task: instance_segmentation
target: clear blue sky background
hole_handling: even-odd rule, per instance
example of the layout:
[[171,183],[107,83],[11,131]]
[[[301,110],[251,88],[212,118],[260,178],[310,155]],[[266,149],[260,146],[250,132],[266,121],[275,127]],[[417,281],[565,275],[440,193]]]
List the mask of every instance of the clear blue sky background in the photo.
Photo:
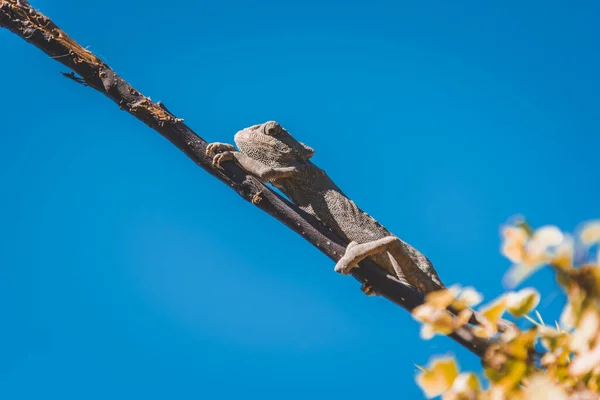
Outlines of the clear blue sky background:
[[[58,74],[66,69],[4,29],[0,33],[1,116],[0,133],[0,397],[7,399],[191,399],[214,398],[311,399],[329,398],[364,399],[368,394],[393,399],[421,397],[413,381],[416,368],[435,354],[456,353],[464,368],[478,368],[478,361],[445,337],[424,343],[411,316],[386,301],[362,296],[357,281],[333,273],[333,263],[282,225],[245,202],[192,163],[171,144],[94,91],[75,84]],[[501,278],[509,263],[499,255],[499,225],[514,214],[524,214],[536,225],[554,223],[570,231],[581,221],[599,217],[600,79],[598,2],[512,1],[491,5],[478,1],[226,1],[215,2],[88,0],[31,0],[39,9],[153,100],[160,100],[208,141],[230,141],[238,129],[274,118],[316,150],[315,159],[360,206],[430,257],[445,282],[476,285],[490,300],[502,291]],[[542,272],[526,283],[540,285],[544,294],[539,310],[551,320],[562,300],[549,273]]]

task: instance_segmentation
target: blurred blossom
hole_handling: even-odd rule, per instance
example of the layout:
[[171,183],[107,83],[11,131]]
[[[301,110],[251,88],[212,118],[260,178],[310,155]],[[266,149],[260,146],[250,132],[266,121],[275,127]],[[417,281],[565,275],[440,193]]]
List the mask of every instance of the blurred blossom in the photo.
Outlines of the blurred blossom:
[[584,245],[589,246],[600,243],[600,219],[595,221],[591,221],[585,224],[581,230],[580,234],[579,239]]
[[462,373],[457,377],[455,378],[453,383],[449,390],[444,393],[443,400],[456,400],[477,399],[481,389],[479,381],[474,373]]
[[527,314],[533,310],[539,303],[540,299],[540,296],[536,289],[530,288],[526,288],[516,292],[511,292],[506,295],[506,305],[509,312],[513,315],[517,317],[523,316]]
[[493,302],[479,309],[479,315],[483,318],[482,325],[474,328],[474,333],[480,337],[490,338],[498,332],[498,324],[507,308],[506,300],[505,296],[502,296]]
[[532,233],[527,229],[525,224],[521,224],[517,226],[505,226],[502,230],[502,235],[503,241],[501,249],[502,254],[514,263],[505,276],[504,283],[507,287],[515,287],[527,277],[552,260],[556,255],[556,251],[565,239],[564,234],[555,226],[550,225],[541,227]]
[[[521,218],[502,228],[502,252],[513,264],[506,277],[511,285],[516,285],[543,265],[550,265],[556,274],[557,282],[568,297],[556,328],[544,325],[540,315],[535,320],[527,315],[540,303],[540,294],[535,288],[528,288],[506,293],[480,308],[477,326],[472,327],[474,333],[479,337],[494,338],[494,345],[489,347],[483,359],[488,388],[483,390],[474,373],[464,372],[460,375],[455,360],[448,358],[437,360],[419,376],[418,382],[428,397],[441,395],[443,400],[501,400],[508,399],[535,400],[600,399],[600,294],[600,269],[598,256],[590,263],[587,257],[573,257],[584,249],[586,254],[600,244],[600,220],[585,223],[575,236],[564,234],[556,227],[550,225],[534,230]],[[423,306],[414,313],[430,334],[450,332],[453,327],[467,324],[469,307],[480,302],[483,297],[472,288],[461,290],[458,285],[427,295]],[[498,333],[498,323],[506,310],[517,318],[526,318],[530,327],[524,330],[516,328]],[[461,311],[458,318],[451,315],[446,309],[450,305]]]
[[416,379],[418,386],[424,391],[426,398],[432,398],[441,395],[453,386],[454,381],[458,376],[458,366],[453,357],[446,356],[444,357],[437,358],[431,361],[428,367],[424,369],[417,375]]
[[550,378],[542,374],[537,374],[530,378],[524,393],[523,400],[567,400],[567,395],[563,389]]
[[[414,318],[422,323],[420,334],[421,338],[426,339],[432,339],[436,334],[443,335],[447,335],[453,332],[458,328],[468,323],[473,313],[470,307],[480,302],[483,297],[470,286],[461,290],[460,286],[454,285],[448,288],[428,293],[425,297],[425,302],[413,309],[412,314]],[[446,308],[451,306],[458,311],[457,315],[451,314]]]

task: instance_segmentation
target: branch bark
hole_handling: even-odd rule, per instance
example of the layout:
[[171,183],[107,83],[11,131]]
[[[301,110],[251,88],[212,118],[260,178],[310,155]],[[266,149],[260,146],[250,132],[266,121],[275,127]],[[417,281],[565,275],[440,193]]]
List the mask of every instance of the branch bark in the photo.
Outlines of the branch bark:
[[[162,135],[200,167],[231,188],[243,198],[278,220],[297,233],[331,259],[336,262],[344,253],[348,243],[336,236],[318,221],[230,162],[224,163],[223,170],[213,167],[211,159],[205,156],[207,142],[195,133],[161,104],[150,100],[115,73],[111,68],[92,53],[81,46],[60,29],[47,17],[22,0],[0,0],[0,25],[38,48],[79,75],[80,79],[72,73],[64,74],[71,79],[90,87],[105,95],[126,111]],[[351,273],[358,281],[369,284],[378,293],[394,303],[409,311],[423,303],[423,295],[390,278],[374,264],[365,259],[358,268],[354,268]],[[463,326],[448,336],[482,359],[486,351],[494,342],[476,337],[470,326]]]

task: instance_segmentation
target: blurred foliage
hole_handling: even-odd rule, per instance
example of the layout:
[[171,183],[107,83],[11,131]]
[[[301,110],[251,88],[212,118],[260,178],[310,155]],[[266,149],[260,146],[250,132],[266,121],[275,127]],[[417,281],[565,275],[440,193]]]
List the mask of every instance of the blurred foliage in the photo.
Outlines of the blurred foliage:
[[[483,358],[483,383],[474,372],[461,372],[456,360],[449,355],[432,359],[427,367],[418,367],[421,371],[415,379],[427,398],[440,397],[445,400],[481,399],[576,400],[600,399],[600,221],[587,222],[573,235],[564,233],[555,226],[544,226],[534,230],[524,219],[514,219],[502,228],[502,254],[512,262],[503,282],[510,290],[541,268],[552,268],[558,284],[566,294],[566,301],[559,321],[548,327],[535,309],[540,300],[540,294],[533,287],[507,292],[478,310],[480,322],[473,330],[477,336],[490,338],[495,341]],[[467,324],[473,312],[471,308],[481,302],[482,296],[473,289],[454,286],[428,295],[424,304],[413,310],[413,317],[422,323],[421,335],[425,340],[437,335],[447,335],[460,326]],[[518,322],[523,321],[529,328],[523,329],[513,326],[503,329],[501,323],[504,313],[510,313]],[[450,306],[459,311],[455,315],[446,310]],[[535,311],[536,319],[528,315]]]

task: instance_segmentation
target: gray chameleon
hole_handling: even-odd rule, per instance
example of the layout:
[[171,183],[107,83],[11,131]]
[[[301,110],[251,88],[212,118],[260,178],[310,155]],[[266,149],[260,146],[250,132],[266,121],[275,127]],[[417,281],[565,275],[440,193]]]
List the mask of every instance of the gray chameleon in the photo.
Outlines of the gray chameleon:
[[[362,260],[368,257],[376,264],[394,278],[420,292],[425,293],[445,288],[431,262],[417,250],[391,233],[373,218],[363,211],[338,188],[325,172],[310,161],[315,150],[296,140],[278,122],[270,121],[243,129],[235,135],[234,140],[240,151],[236,151],[232,145],[218,142],[209,144],[205,153],[213,159],[213,164],[218,167],[225,161],[234,161],[248,173],[277,187],[297,206],[318,219],[338,236],[350,242],[345,253],[334,267],[336,272],[346,274]],[[374,294],[369,286],[363,284],[362,291],[369,295]]]

